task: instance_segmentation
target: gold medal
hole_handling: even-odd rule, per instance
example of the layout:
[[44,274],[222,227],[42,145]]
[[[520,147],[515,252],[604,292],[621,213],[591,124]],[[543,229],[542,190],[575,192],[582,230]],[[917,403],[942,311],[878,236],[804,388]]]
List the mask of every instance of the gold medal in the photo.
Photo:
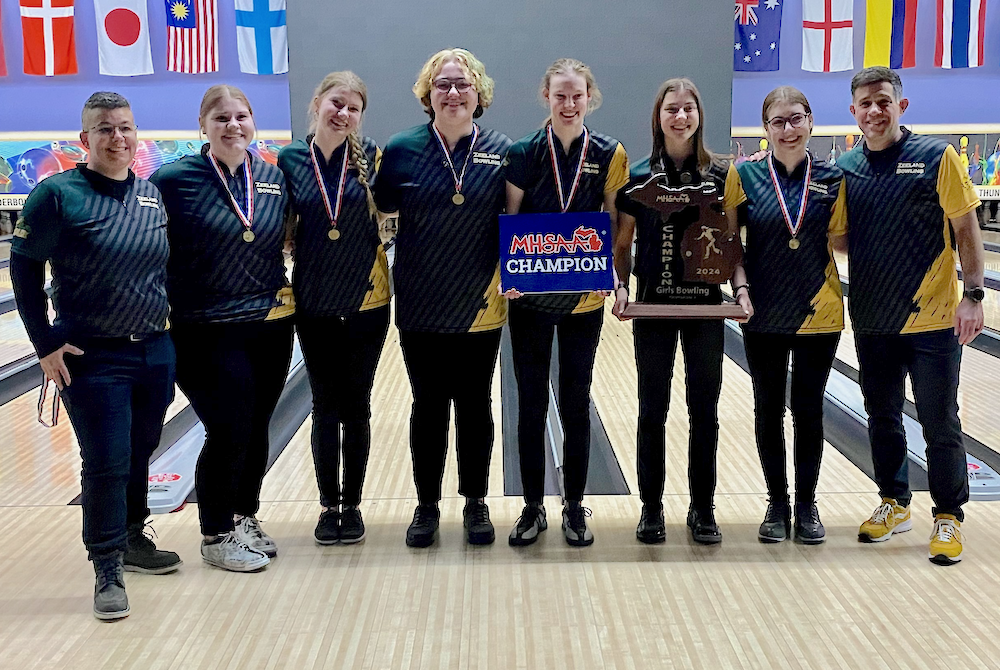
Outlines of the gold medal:
[[339,239],[341,235],[340,231],[336,228],[330,228],[332,229],[328,232],[328,236],[330,240],[335,240]]
[[255,238],[255,234],[250,230],[245,230],[242,235],[243,240],[248,243],[253,242]]
[[452,197],[452,202],[456,205],[462,205],[465,201],[465,196],[460,193],[455,193]]
[[799,248],[800,244],[799,240],[795,238],[791,238],[788,242],[789,249],[796,250]]

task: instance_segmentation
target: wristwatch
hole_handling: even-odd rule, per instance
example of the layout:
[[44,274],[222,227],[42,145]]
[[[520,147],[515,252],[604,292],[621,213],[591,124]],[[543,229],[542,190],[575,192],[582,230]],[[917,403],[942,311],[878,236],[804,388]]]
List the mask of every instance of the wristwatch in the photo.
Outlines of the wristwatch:
[[627,282],[623,281],[619,281],[616,287],[616,291],[618,289],[625,289],[628,294],[629,292],[629,286]]
[[975,303],[980,303],[985,297],[985,291],[982,286],[967,288],[962,295]]

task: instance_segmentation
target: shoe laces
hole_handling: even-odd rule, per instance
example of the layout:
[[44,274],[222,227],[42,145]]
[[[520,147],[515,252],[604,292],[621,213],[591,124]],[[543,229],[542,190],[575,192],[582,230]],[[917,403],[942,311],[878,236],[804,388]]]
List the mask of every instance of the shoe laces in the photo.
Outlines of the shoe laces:
[[96,563],[96,574],[101,588],[111,583],[115,583],[124,588],[123,575],[123,564],[118,560],[113,558],[101,561]]
[[485,524],[490,522],[488,507],[485,503],[477,502],[470,504],[468,508],[468,519],[471,525]]
[[263,539],[263,532],[259,522],[255,517],[249,516],[243,516],[239,522],[243,527],[244,532],[249,536],[255,540]]
[[418,505],[415,510],[412,524],[420,525],[427,525],[433,521],[435,508],[431,506]]
[[225,534],[221,543],[220,544],[224,546],[228,544],[236,545],[236,548],[240,550],[249,551],[255,553],[261,553],[254,549],[246,542],[237,536],[235,532],[230,532]]
[[586,526],[586,517],[592,517],[592,513],[591,509],[578,504],[577,506],[567,506],[565,510],[570,526],[575,530],[583,530]]
[[783,506],[777,503],[769,502],[764,519],[765,523],[770,523],[783,522],[787,519],[788,509],[787,504]]
[[520,528],[529,528],[534,525],[543,512],[543,507],[537,505],[529,504],[524,507],[521,515],[518,520],[516,526]]
[[814,503],[809,505],[804,514],[799,517],[801,521],[813,524],[820,524],[820,518],[817,505]]
[[884,524],[889,517],[889,516],[893,514],[894,504],[890,501],[885,501],[873,512],[870,521],[876,524]]
[[959,533],[956,523],[952,519],[938,518],[935,523],[930,539],[946,543],[951,542]]

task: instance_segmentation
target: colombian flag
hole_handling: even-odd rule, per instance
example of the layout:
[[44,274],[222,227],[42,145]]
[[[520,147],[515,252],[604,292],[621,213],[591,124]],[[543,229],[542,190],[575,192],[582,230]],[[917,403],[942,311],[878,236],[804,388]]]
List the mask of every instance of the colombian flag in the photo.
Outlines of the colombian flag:
[[915,67],[915,38],[917,15],[917,0],[867,0],[867,9],[864,63],[864,67],[877,66],[886,66],[894,69]]

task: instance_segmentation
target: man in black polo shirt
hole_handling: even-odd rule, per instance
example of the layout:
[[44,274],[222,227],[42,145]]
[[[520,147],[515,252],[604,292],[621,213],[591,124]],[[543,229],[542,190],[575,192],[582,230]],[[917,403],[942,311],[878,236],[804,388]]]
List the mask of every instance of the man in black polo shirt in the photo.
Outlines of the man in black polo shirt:
[[[83,539],[95,569],[94,615],[104,621],[129,615],[122,570],[159,574],[175,570],[182,563],[175,552],[158,551],[143,531],[149,511],[146,501],[149,457],[158,444],[165,411],[173,397],[175,358],[170,338],[165,335],[168,311],[165,285],[168,250],[165,214],[158,189],[129,170],[137,148],[136,127],[128,101],[116,93],[99,92],[91,96],[83,108],[81,140],[88,151],[88,163],[44,180],[29,195],[14,235],[10,268],[19,311],[47,379],[54,380],[63,397],[80,446],[82,461]],[[55,322],[49,325],[44,288],[44,262],[51,262]]]
[[[962,345],[971,342],[983,329],[984,253],[975,212],[980,200],[954,148],[942,140],[916,135],[898,123],[908,105],[898,75],[885,67],[870,67],[856,74],[852,81],[852,110],[865,140],[838,160],[846,182],[851,293],[849,306],[855,334],[876,479],[883,500],[859,530],[860,542],[881,542],[912,527],[905,437],[902,422],[905,375],[910,374],[915,402],[925,438],[928,477],[935,521],[928,554],[933,563],[948,565],[962,560],[962,506],[969,498],[966,458],[957,400]],[[955,270],[957,247],[964,275],[965,296],[958,294]]]

